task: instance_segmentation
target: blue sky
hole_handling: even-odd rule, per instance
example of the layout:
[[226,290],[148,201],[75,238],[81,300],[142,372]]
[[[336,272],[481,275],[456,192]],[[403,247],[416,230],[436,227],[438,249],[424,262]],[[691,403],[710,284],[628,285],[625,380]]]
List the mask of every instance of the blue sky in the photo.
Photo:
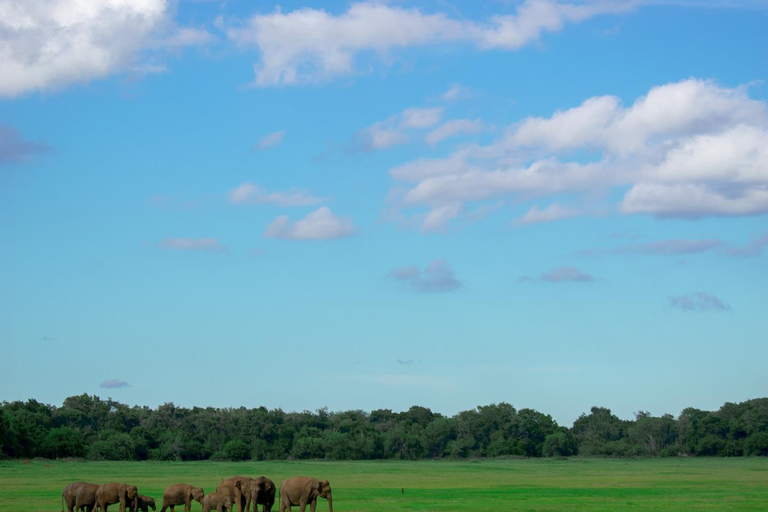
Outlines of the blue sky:
[[281,407],[285,410],[406,408],[419,404],[446,414],[500,401],[540,410],[566,426],[595,404],[630,419],[636,411],[677,414],[688,405],[704,409],[766,395],[768,252],[768,3],[761,1],[490,1],[286,2],[126,0],[0,0],[0,335],[3,351],[0,400],[35,398],[53,404],[83,392],[141,405]]

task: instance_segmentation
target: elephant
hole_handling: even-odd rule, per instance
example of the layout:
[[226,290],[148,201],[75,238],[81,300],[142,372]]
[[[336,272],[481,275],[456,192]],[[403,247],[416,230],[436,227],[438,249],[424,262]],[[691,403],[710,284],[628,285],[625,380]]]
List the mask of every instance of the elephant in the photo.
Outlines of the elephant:
[[[76,491],[83,485],[89,484],[88,482],[83,482],[81,481],[72,483],[65,487],[62,493],[62,512],[64,512],[65,503],[66,505],[67,512],[74,512],[75,498]],[[91,485],[97,485],[95,484],[90,484]]]
[[165,512],[169,506],[171,511],[174,512],[174,505],[185,505],[184,512],[190,512],[192,500],[195,500],[201,503],[205,495],[203,488],[193,486],[188,484],[181,483],[172,485],[166,488],[163,494],[163,504],[160,512]]
[[252,479],[247,482],[244,492],[246,496],[246,511],[250,512],[250,504],[253,503],[253,512],[257,512],[257,504],[262,504],[262,512],[270,512],[275,501],[276,487],[273,481],[264,476]]
[[204,496],[202,502],[202,512],[209,512],[214,509],[218,512],[232,512],[234,507],[234,500],[230,495],[223,493],[213,492]]
[[285,480],[281,483],[279,491],[280,501],[280,512],[286,511],[291,512],[291,506],[300,506],[300,512],[304,512],[306,505],[310,503],[310,512],[315,512],[316,505],[318,496],[328,500],[329,512],[333,512],[332,503],[332,494],[330,485],[327,480],[320,481],[314,478],[298,476],[290,478]]
[[128,510],[138,511],[138,491],[136,486],[129,485],[122,483],[114,482],[99,486],[96,492],[96,503],[102,512],[107,512],[107,507],[111,504],[120,503],[120,512],[125,512],[126,508],[129,504],[133,506]]
[[[154,498],[145,495],[139,494],[137,498],[138,500],[138,510],[142,512],[148,512],[150,507],[154,511],[156,511],[156,503]],[[133,500],[130,500],[128,506],[129,510],[133,505]]]
[[76,511],[85,510],[85,512],[92,512],[96,507],[97,502],[96,493],[100,486],[101,485],[90,483],[82,483],[75,492],[75,500],[73,510]]
[[248,503],[249,503],[248,496],[245,492],[249,482],[254,479],[249,477],[239,476],[234,476],[224,480],[216,487],[216,492],[223,494],[232,498],[232,501],[238,505],[239,512],[243,512]]

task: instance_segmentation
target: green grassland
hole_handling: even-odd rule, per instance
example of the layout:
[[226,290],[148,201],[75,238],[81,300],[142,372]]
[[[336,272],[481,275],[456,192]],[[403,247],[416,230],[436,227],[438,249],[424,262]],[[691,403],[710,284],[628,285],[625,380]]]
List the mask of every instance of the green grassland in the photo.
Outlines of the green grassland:
[[[70,482],[82,480],[98,483],[121,481],[137,485],[140,492],[161,501],[163,489],[168,485],[181,482],[192,483],[212,492],[220,479],[238,474],[254,476],[266,475],[278,484],[288,476],[307,475],[330,480],[333,490],[336,512],[389,512],[395,509],[419,511],[559,511],[768,511],[768,458],[583,459],[566,459],[536,459],[402,462],[398,461],[352,462],[301,461],[224,463],[208,462],[72,462],[36,460],[0,462],[0,511],[50,512],[61,509],[61,490]],[[318,511],[328,511],[327,502],[319,500]],[[195,502],[192,511],[199,512],[201,506]]]

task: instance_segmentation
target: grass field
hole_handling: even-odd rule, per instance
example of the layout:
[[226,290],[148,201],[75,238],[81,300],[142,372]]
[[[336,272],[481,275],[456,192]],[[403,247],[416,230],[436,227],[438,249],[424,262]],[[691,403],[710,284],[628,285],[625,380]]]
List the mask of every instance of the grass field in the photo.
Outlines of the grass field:
[[[723,458],[622,460],[573,458],[568,460],[536,459],[478,461],[394,462],[257,462],[235,463],[195,462],[65,462],[34,460],[29,462],[0,462],[0,511],[50,512],[61,510],[61,490],[70,482],[82,480],[98,483],[121,481],[137,485],[141,493],[154,497],[160,503],[163,490],[167,485],[180,482],[193,483],[211,492],[222,478],[239,474],[252,476],[267,475],[278,485],[286,476],[305,475],[331,480],[335,512],[378,512],[400,510],[452,512],[515,511],[745,511],[768,511],[768,458]],[[318,511],[328,511],[327,502],[318,500]],[[201,506],[195,502],[191,511],[200,512]],[[118,506],[113,505],[109,511],[117,512]]]

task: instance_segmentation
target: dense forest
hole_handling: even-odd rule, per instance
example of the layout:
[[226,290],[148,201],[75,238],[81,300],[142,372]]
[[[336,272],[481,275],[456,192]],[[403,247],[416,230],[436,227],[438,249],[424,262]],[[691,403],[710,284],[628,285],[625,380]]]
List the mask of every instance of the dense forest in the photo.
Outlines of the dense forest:
[[351,460],[358,459],[423,459],[516,456],[536,457],[547,456],[721,456],[768,455],[768,397],[736,404],[728,403],[713,413],[688,407],[676,418],[668,414],[658,417],[640,411],[633,420],[622,420],[605,408],[595,407],[578,418],[570,429],[559,425],[550,416],[531,409],[517,409],[505,403],[482,406],[448,417],[416,405],[401,413],[389,410],[330,412],[325,408],[312,412],[285,412],[279,409],[215,408],[182,408],[169,403],[154,409],[127,405],[85,394],[67,398],[60,408],[32,400],[0,403],[0,456],[4,458],[86,458],[92,460],[242,460],[307,459]]

